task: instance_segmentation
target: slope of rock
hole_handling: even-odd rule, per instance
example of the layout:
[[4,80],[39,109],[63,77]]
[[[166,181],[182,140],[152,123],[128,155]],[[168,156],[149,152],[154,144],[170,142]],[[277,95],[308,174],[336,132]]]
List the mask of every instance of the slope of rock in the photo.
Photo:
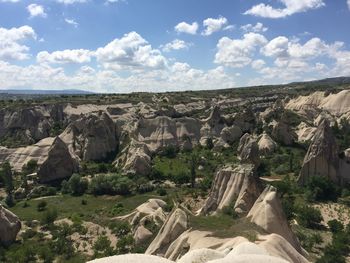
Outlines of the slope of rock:
[[338,150],[336,141],[328,122],[324,120],[317,129],[314,136],[313,140],[309,147],[308,151],[305,157],[300,174],[298,181],[302,184],[306,183],[310,177],[315,176],[323,176],[329,178],[336,183],[340,184],[340,178],[338,170],[339,167]]
[[212,260],[223,258],[226,256],[225,253],[211,249],[203,248],[202,249],[198,249],[190,251],[187,253],[176,262],[181,263],[205,263]]
[[177,207],[168,217],[161,228],[159,232],[147,249],[145,253],[153,255],[165,255],[169,246],[175,240],[186,230],[188,226],[188,222],[187,215],[184,211]]
[[99,112],[98,114],[92,114],[83,116],[70,124],[60,136],[63,141],[68,145],[70,151],[84,161],[101,161],[109,158],[116,152],[118,145],[118,136],[115,123],[113,121],[106,113]]
[[59,137],[56,137],[53,142],[50,148],[49,148],[47,157],[40,167],[37,173],[41,183],[46,183],[54,180],[66,178],[72,176],[73,172],[78,170],[78,165],[75,161],[71,156],[67,146]]
[[295,133],[288,124],[282,121],[278,121],[273,127],[271,136],[278,142],[288,146],[293,144],[296,140],[297,137]]
[[259,153],[259,148],[256,139],[252,136],[250,134],[246,133],[240,140],[238,147],[238,153],[241,163],[251,163],[255,165],[256,167],[259,166],[260,162]]
[[261,137],[259,141],[258,142],[259,153],[262,155],[269,155],[273,153],[276,149],[277,147],[277,143],[266,133],[264,133]]
[[289,226],[286,218],[280,201],[277,195],[277,190],[271,186],[267,186],[256,201],[246,217],[250,219],[250,221],[261,227],[269,233],[275,233],[281,236],[287,240],[292,246],[300,252],[301,248],[299,242],[292,232]]
[[242,164],[235,168],[229,166],[218,171],[216,175],[209,195],[203,207],[198,213],[207,214],[221,210],[225,207],[230,206],[234,201],[234,207],[237,212],[248,212],[260,194],[260,187],[254,171],[254,166],[250,164]]
[[16,237],[21,228],[21,223],[18,217],[14,214],[0,205],[0,243],[6,246],[11,244],[12,243],[16,240]]
[[199,140],[200,136],[200,121],[196,119],[184,117],[184,118],[173,119],[165,116],[161,116],[153,119],[140,119],[137,125],[135,133],[137,140],[146,144],[151,152],[156,152],[166,147],[170,146],[181,147],[188,140],[190,140],[191,144],[197,144]]
[[90,263],[114,263],[112,262],[121,263],[174,263],[174,262],[161,257],[149,255],[137,254],[128,254],[126,255],[120,255],[97,259],[87,262]]

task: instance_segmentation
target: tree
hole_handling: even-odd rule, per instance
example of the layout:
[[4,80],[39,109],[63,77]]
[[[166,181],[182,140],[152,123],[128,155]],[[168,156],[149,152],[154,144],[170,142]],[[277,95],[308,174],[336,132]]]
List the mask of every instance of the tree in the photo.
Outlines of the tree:
[[13,180],[13,176],[10,163],[6,161],[6,162],[3,163],[1,167],[2,168],[1,175],[3,179],[5,187],[6,192],[8,195],[12,194],[12,193],[14,189]]
[[214,145],[213,140],[210,136],[208,139],[207,137],[206,144],[207,148],[210,150],[214,148]]
[[196,154],[192,153],[191,158],[191,187],[193,188],[195,187],[196,173],[196,168],[198,163],[198,159]]

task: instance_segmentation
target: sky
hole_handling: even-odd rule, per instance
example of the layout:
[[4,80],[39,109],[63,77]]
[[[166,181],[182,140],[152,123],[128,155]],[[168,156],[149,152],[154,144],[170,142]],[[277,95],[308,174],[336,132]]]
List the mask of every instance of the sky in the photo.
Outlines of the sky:
[[0,89],[80,89],[90,91],[107,93],[154,92],[217,89],[270,84],[281,84],[297,81],[304,81],[341,76],[350,76],[350,0],[148,0],[0,0]]

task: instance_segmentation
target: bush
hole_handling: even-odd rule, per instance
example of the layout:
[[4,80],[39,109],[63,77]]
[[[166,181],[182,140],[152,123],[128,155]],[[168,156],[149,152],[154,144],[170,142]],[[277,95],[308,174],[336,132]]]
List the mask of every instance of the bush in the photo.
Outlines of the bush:
[[131,227],[129,223],[128,222],[116,220],[117,221],[114,221],[109,224],[109,228],[111,229],[113,233],[117,235],[119,238],[125,236],[131,232]]
[[58,215],[57,209],[53,208],[51,208],[44,212],[44,213],[42,217],[42,221],[41,221],[43,225],[49,225],[51,224],[57,219]]
[[118,175],[97,175],[92,179],[89,187],[90,187],[91,194],[92,193],[96,195],[103,195],[107,194],[112,195],[126,195],[130,194],[132,189],[134,185],[133,181],[126,177]]
[[318,227],[322,220],[323,220],[320,210],[315,208],[311,206],[305,205],[301,205],[303,206],[298,207],[296,211],[297,213],[297,220],[299,224],[305,227],[309,228],[313,228]]
[[210,150],[214,148],[214,146],[213,139],[209,137],[208,139],[207,137],[206,143],[206,147]]
[[[67,184],[68,184],[68,189],[71,194],[76,196],[83,195],[86,191],[88,188],[88,181],[84,178],[77,174],[73,174],[70,178]],[[67,185],[64,185],[65,189],[67,186]]]
[[330,221],[329,220],[328,225],[332,233],[337,233],[341,232],[344,228],[344,225],[340,222],[337,220],[335,219]]
[[339,189],[329,178],[321,176],[315,176],[310,178],[306,185],[307,192],[307,198],[311,201],[337,201],[337,199],[340,195],[340,191]]
[[234,209],[234,203],[231,204],[231,205],[223,207],[222,212],[223,214],[228,215],[233,218],[235,219],[238,218],[238,214],[237,213]]
[[167,195],[167,191],[163,188],[158,188],[157,190],[157,194],[160,196],[166,196]]
[[41,212],[45,210],[47,206],[47,202],[45,201],[40,201],[37,205],[37,211]]

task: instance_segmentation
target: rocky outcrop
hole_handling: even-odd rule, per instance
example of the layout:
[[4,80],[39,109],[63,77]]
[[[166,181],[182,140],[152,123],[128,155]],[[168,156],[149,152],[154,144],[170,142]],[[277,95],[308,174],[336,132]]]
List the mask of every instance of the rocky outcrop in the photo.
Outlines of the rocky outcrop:
[[192,262],[199,263],[204,263],[208,262],[212,260],[223,258],[227,255],[226,254],[222,252],[211,249],[206,248],[202,248],[200,249],[192,250],[187,253],[176,262],[181,263],[194,263]]
[[226,127],[225,120],[221,115],[220,109],[218,106],[214,106],[216,107],[213,107],[211,112],[208,118],[202,121],[203,125],[200,130],[200,137],[201,137],[200,141],[201,145],[205,145],[208,139],[211,138],[211,139],[220,137],[220,134],[222,130]]
[[128,147],[123,150],[121,154],[116,163],[116,165],[122,167],[123,172],[126,174],[134,174],[139,175],[146,176],[150,174],[152,169],[151,165],[151,161],[150,152],[146,144],[144,143],[138,142],[135,140],[133,138]]
[[307,142],[312,140],[314,136],[317,129],[317,128],[314,127],[309,125],[304,122],[301,122],[296,129],[296,133],[298,138],[298,142]]
[[288,124],[282,121],[278,121],[273,127],[272,132],[272,137],[278,142],[284,145],[290,146],[291,145],[295,142],[297,137],[295,133]]
[[198,213],[206,215],[210,213],[219,211],[226,207],[233,205],[234,209],[239,213],[248,212],[260,194],[261,191],[258,179],[255,174],[255,169],[253,165],[249,164],[242,164],[235,168],[229,166],[218,171],[216,175],[209,195],[203,207]]
[[246,133],[240,140],[238,147],[238,155],[241,162],[242,163],[251,163],[255,165],[256,167],[259,166],[260,162],[259,153],[259,148],[256,139],[252,136],[250,134]]
[[289,227],[287,219],[283,211],[282,205],[277,194],[277,190],[271,186],[267,186],[256,201],[246,217],[252,222],[259,226],[269,233],[274,233],[279,235],[286,239],[297,251],[301,252],[302,250],[299,242]]
[[181,147],[189,141],[191,145],[197,144],[199,140],[200,136],[200,129],[201,125],[199,120],[191,118],[184,117],[184,118],[173,119],[168,117],[163,116],[152,119],[140,119],[136,126],[135,136],[136,140],[145,143],[148,147],[151,152],[157,152],[167,147],[172,146],[177,147]]
[[260,155],[265,155],[263,156],[271,155],[277,148],[277,143],[266,133],[264,133],[261,137],[258,143],[258,146]]
[[56,137],[48,151],[48,154],[46,159],[41,165],[37,173],[40,182],[45,183],[56,180],[66,178],[71,176],[73,172],[78,170],[78,163],[72,158],[67,146],[59,137]]
[[0,205],[0,242],[1,244],[6,246],[11,244],[12,243],[16,240],[16,237],[21,228],[21,223],[18,217],[14,214]]
[[177,207],[168,217],[161,228],[159,232],[155,238],[147,249],[145,253],[153,255],[165,255],[169,246],[175,240],[187,229],[188,225],[187,215],[184,211]]
[[298,181],[301,184],[306,184],[310,177],[317,176],[322,176],[327,177],[337,184],[341,184],[341,178],[339,172],[339,164],[338,149],[336,141],[328,122],[324,120],[317,129],[312,142],[309,147],[308,151],[304,159],[304,160]]
[[227,127],[223,128],[220,134],[220,138],[226,143],[231,144],[236,142],[241,138],[242,134],[242,129],[237,126],[230,126],[232,127]]
[[113,262],[124,263],[141,263],[139,262],[146,263],[174,263],[174,262],[161,257],[151,255],[137,254],[128,254],[126,255],[120,255],[97,259],[90,261],[87,262],[90,263],[109,263]]
[[253,111],[251,107],[246,107],[244,110],[234,115],[236,116],[234,116],[233,125],[234,125],[238,127],[243,131],[241,132],[251,132],[254,127],[256,123],[256,118]]
[[100,112],[97,114],[91,114],[83,116],[69,125],[60,137],[68,146],[71,153],[77,156],[82,160],[87,161],[102,161],[107,159],[111,159],[117,150],[118,144],[118,135],[115,123],[106,113]]
[[63,111],[63,105],[56,104],[58,105],[39,106],[20,108],[5,108],[0,110],[0,139],[4,137],[11,138],[22,144],[31,144],[35,143],[40,140],[50,136],[51,129],[53,128],[55,122],[63,123],[65,117]]

